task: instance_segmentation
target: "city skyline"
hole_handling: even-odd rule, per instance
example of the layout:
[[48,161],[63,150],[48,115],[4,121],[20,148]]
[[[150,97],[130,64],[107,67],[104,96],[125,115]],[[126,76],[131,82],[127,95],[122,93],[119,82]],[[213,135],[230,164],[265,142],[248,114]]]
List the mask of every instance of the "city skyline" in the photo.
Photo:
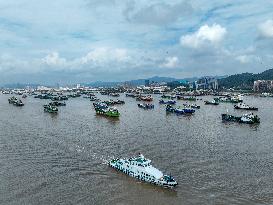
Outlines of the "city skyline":
[[104,81],[125,81],[135,79],[143,79],[155,76],[161,76],[181,78],[221,75],[248,72],[258,73],[270,68],[273,61],[272,49],[273,37],[273,3],[267,0],[245,2],[247,1],[205,1],[201,2],[196,0],[188,1],[130,1],[86,0],[74,1],[70,0],[52,1],[6,1],[0,0],[0,74],[0,84],[15,83],[65,83]]

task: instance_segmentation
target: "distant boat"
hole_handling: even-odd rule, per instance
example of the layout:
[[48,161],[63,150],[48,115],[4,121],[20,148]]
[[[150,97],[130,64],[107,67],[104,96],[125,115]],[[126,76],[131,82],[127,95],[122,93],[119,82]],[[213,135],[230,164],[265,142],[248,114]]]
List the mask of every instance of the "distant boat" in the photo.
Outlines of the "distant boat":
[[185,107],[184,108],[180,107],[174,107],[171,105],[167,105],[166,108],[166,112],[170,112],[178,114],[192,114],[196,111],[194,109]]
[[154,109],[154,105],[152,104],[144,104],[146,103],[143,104],[142,103],[138,104],[139,109],[140,108],[147,109]]
[[174,95],[166,95],[164,94],[160,97],[162,98],[171,99],[175,99],[177,97]]
[[234,105],[235,110],[236,109],[251,110],[258,110],[258,108],[256,107],[251,107],[243,103],[239,103],[236,105]]
[[56,106],[50,105],[44,105],[44,111],[46,112],[53,113],[57,113],[58,112],[58,108]]
[[137,97],[136,100],[142,101],[140,100],[145,101],[153,101],[153,99],[151,95],[145,96],[143,96],[141,95]]
[[176,101],[172,100],[165,101],[161,99],[160,101],[159,99],[159,103],[162,104],[176,104]]
[[222,121],[229,121],[242,123],[251,124],[260,123],[260,120],[258,116],[257,115],[253,115],[253,113],[248,113],[250,114],[244,114],[244,115],[239,117],[227,114],[222,114]]
[[227,96],[223,97],[215,98],[213,99],[218,102],[235,103],[238,103],[243,102],[243,101],[240,96],[236,96],[230,97],[231,96]]
[[61,106],[66,106],[66,103],[65,102],[53,101],[54,102],[50,102],[49,105],[54,106],[58,106],[56,107]]
[[115,108],[109,108],[107,104],[105,103],[93,103],[96,113],[97,114],[106,116],[111,117],[119,117],[120,115],[119,111]]
[[19,99],[13,96],[14,97],[9,98],[8,101],[9,103],[15,105],[16,106],[20,106],[18,107],[24,106],[24,103]]
[[193,96],[188,97],[184,96],[177,96],[177,100],[181,100],[190,101],[196,101],[197,100],[196,97],[191,97]]
[[219,102],[217,102],[214,100],[210,101],[204,101],[206,105],[219,105]]

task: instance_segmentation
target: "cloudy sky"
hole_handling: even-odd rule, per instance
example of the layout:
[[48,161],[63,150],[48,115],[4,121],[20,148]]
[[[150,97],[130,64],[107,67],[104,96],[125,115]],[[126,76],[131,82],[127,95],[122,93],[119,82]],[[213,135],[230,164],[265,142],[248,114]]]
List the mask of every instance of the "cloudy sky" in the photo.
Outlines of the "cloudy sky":
[[126,80],[156,76],[169,76],[178,78],[209,75],[222,75],[246,72],[260,72],[273,67],[273,0],[187,0],[183,1],[169,0],[63,0],[0,0],[0,84],[17,82],[26,83],[67,83],[101,81],[113,81]]

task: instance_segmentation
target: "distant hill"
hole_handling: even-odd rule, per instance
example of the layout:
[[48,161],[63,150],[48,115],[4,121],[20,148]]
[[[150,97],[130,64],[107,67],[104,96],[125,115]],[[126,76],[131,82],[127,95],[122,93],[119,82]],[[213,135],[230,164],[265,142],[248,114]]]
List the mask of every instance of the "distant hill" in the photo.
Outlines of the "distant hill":
[[145,80],[149,80],[150,83],[155,82],[161,83],[162,82],[167,82],[165,83],[176,81],[187,81],[191,82],[196,80],[198,79],[197,77],[189,78],[180,79],[169,77],[164,77],[154,76],[154,77],[143,79],[132,80],[123,82],[106,82],[98,81],[90,83],[85,83],[84,85],[88,86],[99,87],[110,87],[120,85],[126,83],[130,84],[128,85],[136,86],[143,85],[145,84]]
[[219,86],[222,88],[231,88],[248,89],[252,89],[254,81],[259,80],[273,80],[273,69],[269,69],[261,73],[256,74],[250,73],[245,73],[232,75],[225,78],[220,79],[219,82]]
[[0,87],[5,88],[7,88],[16,89],[14,88],[19,89],[23,89],[27,87],[28,86],[33,88],[37,88],[37,87],[41,85],[39,84],[34,84],[20,83],[15,83],[11,84],[6,84]]

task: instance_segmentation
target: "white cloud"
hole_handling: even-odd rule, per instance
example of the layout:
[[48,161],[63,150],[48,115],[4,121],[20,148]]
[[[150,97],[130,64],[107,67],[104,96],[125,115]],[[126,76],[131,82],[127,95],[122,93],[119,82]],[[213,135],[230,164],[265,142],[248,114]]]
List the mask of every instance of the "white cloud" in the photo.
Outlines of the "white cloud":
[[54,66],[61,65],[65,65],[66,61],[66,60],[67,59],[63,58],[60,57],[58,52],[53,52],[49,54],[44,58],[43,57],[42,62],[46,63],[48,65]]
[[225,28],[218,24],[213,24],[212,26],[208,26],[207,24],[200,27],[199,30],[192,34],[181,36],[180,41],[181,45],[187,47],[194,48],[198,48],[208,43],[214,45],[218,44],[221,40],[222,41],[227,32]]
[[167,57],[166,56],[165,61],[164,63],[160,65],[160,67],[173,68],[178,66],[179,61],[178,57],[174,56],[172,57]]
[[[128,2],[123,13],[128,21],[130,22],[144,24],[159,25],[166,25],[171,24],[175,22],[180,18],[192,15],[194,11],[193,7],[189,1],[181,1],[178,3],[173,4],[169,4],[169,1],[164,2],[152,3],[152,1],[148,2],[144,1],[145,3],[143,7],[139,9],[137,9],[137,5],[138,5],[140,1],[128,1]],[[151,5],[148,4],[151,3]]]
[[273,38],[273,20],[268,20],[260,24],[258,28],[259,28],[260,33],[262,37],[269,38]]
[[87,55],[81,58],[81,62],[84,64],[89,63],[87,62],[101,63],[110,62],[108,61],[124,62],[131,58],[130,57],[127,50],[122,48],[114,48],[102,47],[98,47],[100,48],[96,48],[88,53]]
[[249,62],[250,60],[249,56],[243,55],[239,55],[241,56],[237,56],[236,59],[237,60],[241,63],[244,64]]
[[240,63],[245,64],[256,61],[256,62],[259,61],[259,57],[254,55],[240,55],[235,58],[235,59],[240,62]]

